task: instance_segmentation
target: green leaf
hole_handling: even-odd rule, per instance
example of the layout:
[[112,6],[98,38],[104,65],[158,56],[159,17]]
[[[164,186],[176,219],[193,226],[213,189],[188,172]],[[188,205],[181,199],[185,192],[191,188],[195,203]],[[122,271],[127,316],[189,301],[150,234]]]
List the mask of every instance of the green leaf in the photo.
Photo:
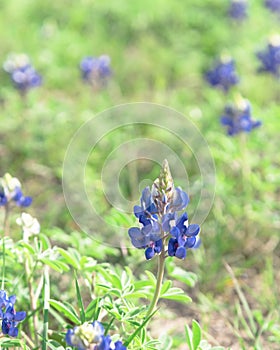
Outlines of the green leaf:
[[87,271],[91,272],[95,270],[96,270],[97,262],[96,260],[90,257],[84,256],[82,256],[80,260],[80,269],[83,271]]
[[197,276],[195,273],[187,271],[175,265],[174,261],[170,259],[171,260],[167,260],[166,267],[167,267],[167,271],[170,277],[171,277],[186,284],[187,285],[193,287],[197,281]]
[[172,284],[173,283],[169,280],[166,280],[168,281],[165,281],[161,288],[161,295],[163,295],[171,288]]
[[197,321],[193,320],[192,323],[192,327],[193,339],[192,337],[193,349],[196,350],[197,350],[201,340],[201,330],[200,326]]
[[50,305],[58,311],[62,313],[63,313],[64,316],[75,324],[77,325],[80,324],[80,321],[76,312],[75,311],[69,304],[67,306],[67,303],[62,303],[62,302],[51,299],[49,301]]
[[49,266],[56,271],[61,273],[67,271],[69,271],[69,267],[64,263],[58,260],[51,260],[47,258],[41,258],[40,261],[45,264]]
[[160,345],[159,350],[171,350],[172,348],[172,346],[173,342],[172,337],[169,336],[165,334],[161,336],[160,335],[159,341],[160,339]]
[[185,293],[181,288],[173,287],[174,288],[170,288],[164,295],[161,295],[161,298],[177,301],[187,303],[192,301],[192,299],[188,296]]
[[26,248],[30,253],[34,255],[35,254],[35,250],[33,246],[28,243],[24,241],[20,241],[19,244],[19,246]]
[[77,296],[79,309],[80,313],[81,323],[84,323],[86,319],[85,318],[85,312],[83,303],[78,282],[77,277],[75,279],[75,283]]
[[49,341],[48,340],[47,344],[50,349],[55,350],[64,350],[66,349],[57,342],[53,340]]
[[30,349],[18,339],[13,339],[6,337],[2,337],[4,338],[0,338],[0,349],[4,348],[12,348],[19,347],[21,349]]
[[100,298],[95,298],[97,299],[94,299],[90,302],[85,311],[85,314],[86,320],[94,320],[98,319],[98,316],[100,312],[100,305],[99,307]]
[[72,254],[68,251],[64,250],[63,248],[57,247],[56,248],[56,249],[65,260],[66,262],[67,263],[76,269],[80,268],[79,267],[79,260],[78,262]]
[[186,341],[189,348],[189,350],[195,350],[193,349],[192,336],[192,332],[189,327],[189,326],[186,325],[185,327]]
[[51,244],[49,238],[45,235],[41,233],[40,232],[39,237],[38,243],[40,243],[43,250],[46,250],[51,248]]
[[150,282],[151,282],[154,287],[156,286],[157,280],[153,273],[147,270],[145,272],[148,277]]

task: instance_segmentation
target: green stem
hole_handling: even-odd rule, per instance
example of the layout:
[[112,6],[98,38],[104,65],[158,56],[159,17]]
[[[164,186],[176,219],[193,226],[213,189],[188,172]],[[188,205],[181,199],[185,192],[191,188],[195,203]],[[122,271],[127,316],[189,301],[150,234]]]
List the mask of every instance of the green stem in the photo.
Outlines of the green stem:
[[35,340],[36,345],[38,345],[38,334],[37,334],[39,326],[38,317],[36,312],[37,306],[37,300],[36,302],[33,286],[33,276],[31,273],[30,267],[29,264],[28,256],[26,256],[25,265],[26,278],[29,292],[30,299],[30,303],[31,309],[33,313],[33,329]]
[[242,164],[241,162],[242,171],[243,191],[247,194],[249,195],[251,184],[251,170],[249,157],[248,153],[247,136],[244,132],[240,136],[240,151],[242,155]]
[[163,241],[163,249],[159,255],[158,256],[158,262],[157,281],[156,286],[153,298],[148,310],[147,313],[146,317],[149,317],[153,312],[156,306],[159,299],[164,273],[165,256],[164,247],[165,245]]
[[1,290],[4,290],[5,284],[5,238],[3,233],[2,240],[2,275]]
[[10,211],[9,204],[8,202],[5,206],[4,222],[3,223],[4,234],[5,236],[9,236],[9,217]]
[[250,162],[250,156],[248,153],[247,134],[243,132],[240,136],[240,152],[242,156],[241,160],[242,182],[243,197],[244,203],[243,202],[244,212],[244,229],[245,233],[249,234],[250,230],[250,224],[249,220],[248,213],[250,213],[251,203],[251,198],[254,197],[252,190],[251,178],[252,172]]
[[50,284],[49,277],[48,268],[46,265],[44,273],[44,301],[43,320],[43,333],[42,350],[47,350],[48,334],[48,321],[49,309],[50,289]]
[[4,283],[5,279],[5,236],[8,236],[9,234],[9,205],[8,202],[5,206],[4,220],[3,225],[2,246],[2,276],[1,289],[4,290],[5,282]]

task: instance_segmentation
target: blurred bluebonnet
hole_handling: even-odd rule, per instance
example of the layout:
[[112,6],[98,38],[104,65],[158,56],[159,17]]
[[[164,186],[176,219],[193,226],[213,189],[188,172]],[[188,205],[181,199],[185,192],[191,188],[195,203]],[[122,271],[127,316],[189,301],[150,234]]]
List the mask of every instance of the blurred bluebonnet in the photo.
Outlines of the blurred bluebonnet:
[[230,57],[226,56],[222,56],[220,60],[217,61],[213,68],[213,69],[208,70],[205,75],[205,79],[207,80],[209,84],[215,87],[218,87],[227,92],[231,86],[236,84],[240,81],[239,80],[238,76],[235,70],[235,63]]
[[9,55],[3,66],[4,70],[5,70],[10,74],[11,78],[16,88],[24,95],[30,89],[42,85],[42,78],[33,67],[28,56],[24,54],[18,55]]
[[111,339],[110,336],[104,336],[104,327],[99,321],[95,321],[91,323],[86,322],[79,326],[74,327],[73,329],[69,329],[66,334],[66,344],[75,347],[79,350],[126,350],[126,347],[123,346],[121,341],[117,341],[115,344]]
[[229,16],[234,19],[238,20],[242,20],[246,18],[247,18],[248,14],[247,13],[248,8],[248,4],[246,0],[231,0],[230,5],[228,12]]
[[268,72],[276,76],[277,77],[279,77],[280,57],[280,37],[277,35],[273,35],[270,39],[268,44],[266,48],[264,50],[257,53],[257,56],[260,61],[262,65],[258,70],[260,72]]
[[187,249],[195,246],[196,242],[196,237],[200,230],[199,225],[188,225],[188,220],[187,213],[182,214],[182,216],[178,217],[178,212],[183,210],[189,202],[189,196],[179,187],[175,188],[173,180],[169,169],[168,162],[165,160],[158,178],[154,182],[151,190],[148,186],[143,190],[139,206],[134,206],[134,213],[142,227],[131,227],[128,231],[133,246],[140,249],[145,249],[145,256],[147,260],[151,259],[157,254],[166,254],[183,259],[186,257]]
[[15,309],[14,305],[16,301],[16,296],[14,295],[8,298],[5,291],[1,289],[0,294],[0,318],[2,321],[2,333],[6,335],[8,335],[12,337],[16,337],[18,334],[18,329],[17,327],[19,322],[24,320],[26,317],[26,312],[24,311],[16,312]]
[[261,122],[252,120],[251,113],[251,106],[248,100],[242,98],[238,98],[235,104],[228,104],[225,108],[224,113],[220,120],[222,125],[224,125],[227,129],[227,134],[231,136],[235,135],[239,133],[244,132],[248,133],[257,127],[261,126]]
[[270,10],[273,12],[276,12],[280,13],[280,0],[265,0],[265,6]]
[[103,336],[102,339],[101,343],[94,348],[94,350],[126,350],[126,348],[122,343],[121,341],[113,342],[110,336]]
[[90,57],[90,56],[83,58],[81,62],[80,63],[80,69],[82,74],[82,78],[93,86],[95,87],[99,87],[104,86],[106,82],[108,77],[111,75],[110,58],[110,57],[106,55],[102,55],[98,57]]
[[30,206],[32,202],[32,198],[29,196],[24,196],[21,189],[21,185],[20,181],[16,178],[11,176],[11,175],[7,173],[1,178],[0,179],[0,206],[4,206],[5,205],[9,202],[15,202],[16,205],[22,207],[26,207]]

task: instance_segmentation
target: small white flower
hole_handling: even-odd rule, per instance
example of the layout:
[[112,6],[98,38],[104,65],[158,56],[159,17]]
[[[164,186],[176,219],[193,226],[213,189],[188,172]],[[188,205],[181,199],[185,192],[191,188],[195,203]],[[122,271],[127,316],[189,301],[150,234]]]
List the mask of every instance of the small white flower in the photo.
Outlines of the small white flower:
[[19,180],[15,177],[13,177],[8,173],[7,173],[1,178],[0,179],[0,183],[1,185],[4,189],[6,195],[8,195],[14,191],[15,191],[16,188],[21,188],[21,184]]
[[10,54],[7,58],[3,65],[3,68],[6,72],[11,73],[15,71],[15,70],[19,68],[24,67],[30,64],[30,60],[28,56],[25,54]]
[[21,217],[20,217],[16,219],[16,223],[20,226],[22,226],[23,232],[23,239],[26,240],[31,236],[40,233],[40,225],[37,219],[31,216],[30,214],[22,212]]

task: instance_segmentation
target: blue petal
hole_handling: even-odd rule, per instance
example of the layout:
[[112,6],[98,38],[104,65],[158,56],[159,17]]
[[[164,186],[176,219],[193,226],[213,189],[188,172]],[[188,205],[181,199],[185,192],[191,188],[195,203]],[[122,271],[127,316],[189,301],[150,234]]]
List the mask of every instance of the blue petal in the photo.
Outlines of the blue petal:
[[72,344],[72,340],[71,340],[74,333],[73,329],[68,329],[66,334],[65,336],[65,340],[68,345],[73,346],[75,346]]
[[14,191],[14,195],[13,195],[12,199],[16,201],[20,200],[20,199],[23,195],[21,190],[20,187],[16,187]]
[[16,312],[16,314],[14,316],[14,321],[18,321],[17,322],[24,320],[26,317],[26,312],[24,311],[19,311],[21,312]]
[[181,246],[182,247],[178,247],[178,249],[176,251],[175,256],[180,259],[184,259],[186,256],[186,250],[185,248]]
[[155,254],[155,252],[153,248],[152,247],[148,247],[145,251],[145,256],[147,260],[149,260],[153,258]]
[[227,116],[222,116],[220,119],[221,124],[227,126],[232,126],[233,124],[232,118]]
[[7,205],[5,204],[9,201],[8,200],[4,193],[0,193],[0,206],[2,206]]
[[179,211],[185,208],[187,205],[189,201],[189,198],[186,192],[185,193],[182,189],[178,187],[175,190],[170,208],[171,209],[175,211]]
[[102,339],[101,343],[99,344],[97,349],[100,350],[110,350],[110,345],[112,341],[110,337],[111,336],[103,336]]
[[180,231],[178,227],[176,226],[175,226],[171,228],[170,233],[173,237],[178,238],[179,234],[180,236]]
[[189,236],[186,240],[186,242],[184,246],[188,248],[193,248],[195,246],[196,242],[196,237],[194,236],[190,237]]
[[126,350],[127,348],[123,345],[121,341],[117,341],[114,345],[115,345],[115,350]]
[[13,295],[9,297],[8,302],[12,304],[13,306],[15,304],[16,300],[16,295]]
[[168,244],[168,255],[170,256],[174,256],[176,251],[176,247],[178,244],[177,240],[174,238],[170,238]]
[[143,209],[147,209],[152,203],[152,199],[151,192],[149,186],[147,186],[142,192],[141,200],[141,204]]
[[185,232],[187,228],[184,224],[188,219],[188,216],[186,212],[184,212],[176,221],[176,225],[179,229],[181,233],[185,233]]
[[12,321],[14,318],[14,311],[12,312],[9,311],[11,310],[6,309],[9,310],[4,313],[4,318],[9,321]]
[[192,236],[196,236],[200,231],[200,226],[197,224],[192,224],[188,226],[186,234],[188,237]]
[[132,244],[137,248],[142,248],[146,247],[149,242],[149,237],[145,236],[141,231],[140,229],[136,227],[133,227],[128,230],[128,233],[131,239]]
[[18,335],[18,329],[15,327],[11,327],[8,333],[9,336],[13,337],[17,337]]
[[161,238],[160,240],[156,241],[155,244],[154,249],[155,253],[159,254],[162,250],[163,247],[163,243]]
[[2,321],[2,330],[3,334],[8,334],[9,332],[10,326],[12,324],[5,319]]
[[165,214],[162,219],[162,228],[164,232],[169,232],[170,230],[170,221],[175,219],[175,213],[167,213],[169,214]]
[[135,207],[134,205],[134,213],[137,218],[139,218],[140,215],[144,215],[142,214],[144,213],[142,208],[140,206],[136,205]]
[[31,205],[32,201],[32,197],[23,197],[23,196],[15,203],[19,206],[23,207],[27,207]]

